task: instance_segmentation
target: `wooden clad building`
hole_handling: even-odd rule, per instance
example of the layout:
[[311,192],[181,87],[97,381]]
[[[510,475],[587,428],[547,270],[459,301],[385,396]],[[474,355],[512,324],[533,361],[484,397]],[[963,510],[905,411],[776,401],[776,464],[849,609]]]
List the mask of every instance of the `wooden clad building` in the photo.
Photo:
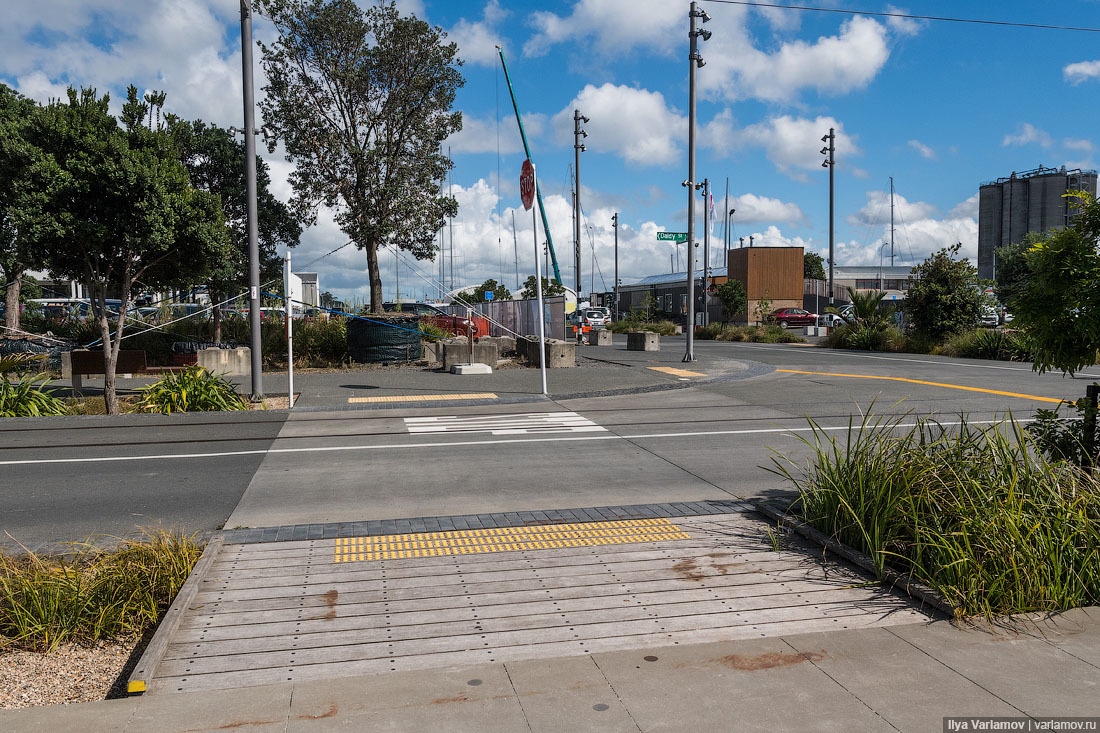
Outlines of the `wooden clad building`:
[[780,308],[793,307],[803,308],[804,270],[804,250],[800,247],[748,247],[729,250],[728,269],[731,278],[741,281],[745,286],[748,303],[747,313],[738,314],[733,320],[737,322],[755,321],[755,312],[760,300],[767,298],[772,302],[769,312]]

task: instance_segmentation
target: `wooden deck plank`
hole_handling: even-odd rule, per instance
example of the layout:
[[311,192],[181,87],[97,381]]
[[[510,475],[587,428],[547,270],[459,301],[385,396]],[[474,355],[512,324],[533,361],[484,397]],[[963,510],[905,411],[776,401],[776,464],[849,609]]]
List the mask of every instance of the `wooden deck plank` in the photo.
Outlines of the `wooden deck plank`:
[[[343,662],[483,648],[494,648],[560,641],[589,640],[622,635],[728,627],[752,627],[771,621],[826,617],[841,613],[867,613],[868,604],[840,601],[833,604],[820,604],[802,607],[767,608],[752,614],[734,611],[712,611],[709,605],[699,605],[703,612],[667,617],[621,620],[611,619],[582,624],[463,633],[406,640],[357,641],[350,633],[348,643],[317,648],[306,648],[268,652],[242,653],[205,657],[165,659],[160,666],[164,675],[195,674],[272,668],[308,664]],[[911,622],[917,619],[909,609],[900,611],[894,603],[880,603],[879,613],[905,614]]]
[[874,603],[882,601],[848,589],[822,589],[814,592],[722,599],[680,599],[655,603],[571,609],[553,608],[546,610],[525,609],[526,613],[486,616],[477,606],[445,617],[429,612],[391,615],[383,614],[347,617],[305,616],[298,622],[267,623],[219,630],[238,632],[225,638],[214,639],[198,630],[187,639],[180,638],[166,656],[170,658],[191,658],[346,645],[351,638],[356,643],[443,638],[468,634],[556,628],[564,626],[583,627],[612,622],[661,620],[700,614],[758,612],[761,617],[771,610],[824,606],[862,602]]
[[225,627],[297,621],[304,616],[334,611],[341,617],[400,614],[410,612],[430,612],[442,620],[475,607],[486,617],[522,613],[535,613],[537,608],[556,606],[563,610],[579,610],[585,607],[617,607],[626,602],[643,603],[660,603],[675,599],[739,598],[804,593],[845,587],[844,583],[833,580],[803,580],[777,583],[759,573],[748,582],[701,584],[686,589],[682,580],[621,586],[617,584],[568,589],[564,594],[547,594],[542,591],[521,591],[508,594],[488,594],[477,597],[465,596],[399,601],[372,600],[364,602],[349,601],[338,595],[310,604],[300,603],[276,609],[263,608],[239,610],[224,604],[193,610],[182,629],[198,629],[208,632]]

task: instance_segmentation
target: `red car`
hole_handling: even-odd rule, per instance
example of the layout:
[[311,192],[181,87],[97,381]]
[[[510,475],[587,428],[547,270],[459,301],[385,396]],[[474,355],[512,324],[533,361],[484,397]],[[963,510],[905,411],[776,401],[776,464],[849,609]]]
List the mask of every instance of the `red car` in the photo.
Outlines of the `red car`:
[[816,325],[818,316],[800,308],[783,308],[773,311],[768,318],[769,322],[778,324],[781,328],[787,328],[791,326],[811,326]]
[[489,332],[489,321],[481,315],[472,315],[470,320],[463,316],[451,315],[427,303],[403,303],[399,304],[388,302],[383,304],[383,310],[389,312],[411,313],[451,334],[463,336],[467,334],[468,327],[472,336],[487,336]]

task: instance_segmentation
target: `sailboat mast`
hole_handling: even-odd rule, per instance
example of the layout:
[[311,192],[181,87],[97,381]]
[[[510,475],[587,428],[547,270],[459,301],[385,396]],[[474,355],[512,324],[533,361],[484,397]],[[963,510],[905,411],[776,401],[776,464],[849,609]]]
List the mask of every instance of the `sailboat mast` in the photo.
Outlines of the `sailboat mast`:
[[894,219],[894,180],[892,176],[890,178],[890,198],[891,208],[890,249],[891,253],[890,257],[891,267],[894,267],[895,248],[894,250],[894,236],[895,232]]

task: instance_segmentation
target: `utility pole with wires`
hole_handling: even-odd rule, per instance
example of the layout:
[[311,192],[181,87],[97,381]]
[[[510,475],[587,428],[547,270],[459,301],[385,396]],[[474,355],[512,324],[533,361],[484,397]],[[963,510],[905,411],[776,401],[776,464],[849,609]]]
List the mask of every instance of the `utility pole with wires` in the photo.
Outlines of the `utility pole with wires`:
[[581,276],[581,239],[580,194],[579,163],[580,153],[586,151],[586,146],[580,141],[587,136],[587,132],[582,129],[581,124],[589,122],[588,118],[581,114],[579,110],[575,110],[574,117],[575,128],[574,133],[575,140],[574,145],[575,156],[574,171],[574,183],[575,187],[573,200],[574,210],[575,258],[575,278],[576,294],[579,306],[581,298],[582,283]]
[[263,396],[262,373],[262,353],[259,268],[257,186],[255,132],[255,111],[253,69],[252,13],[251,0],[240,0],[242,51],[242,73],[244,128],[246,167],[247,218],[249,264],[249,312],[251,360],[251,400],[260,401]]
[[516,292],[518,293],[521,287],[520,282],[520,278],[518,262],[518,241],[516,233],[515,216],[515,212],[513,208],[512,213],[512,223],[514,247],[514,253],[516,285]]
[[834,186],[835,156],[835,128],[830,128],[828,134],[822,137],[822,141],[828,144],[820,152],[827,157],[821,165],[829,170],[829,251],[828,292],[830,306],[834,305],[834,266],[835,262],[834,239],[834,214],[835,190]]
[[894,211],[894,180],[892,176],[890,178],[890,206],[891,210],[890,245],[890,259],[891,267],[894,267],[895,250],[894,246],[895,238]]
[[713,207],[710,198],[709,178],[705,178],[701,184],[696,184],[695,189],[703,191],[704,211],[704,246],[703,269],[703,326],[708,325],[708,312],[706,304],[709,269],[709,239],[711,212]]
[[612,224],[614,231],[614,259],[615,263],[614,282],[614,288],[613,319],[618,321],[619,313],[619,280],[618,257],[618,241],[619,213],[615,212],[612,218]]
[[700,36],[705,42],[711,37],[712,32],[698,28],[700,19],[703,24],[710,20],[709,15],[693,0],[689,12],[689,106],[688,155],[688,178],[681,184],[688,189],[689,197],[688,201],[687,264],[687,307],[685,328],[686,346],[683,362],[692,362],[696,360],[693,352],[694,330],[694,283],[695,170],[696,102],[695,83],[696,69],[704,66],[705,62],[698,50],[698,40]]

